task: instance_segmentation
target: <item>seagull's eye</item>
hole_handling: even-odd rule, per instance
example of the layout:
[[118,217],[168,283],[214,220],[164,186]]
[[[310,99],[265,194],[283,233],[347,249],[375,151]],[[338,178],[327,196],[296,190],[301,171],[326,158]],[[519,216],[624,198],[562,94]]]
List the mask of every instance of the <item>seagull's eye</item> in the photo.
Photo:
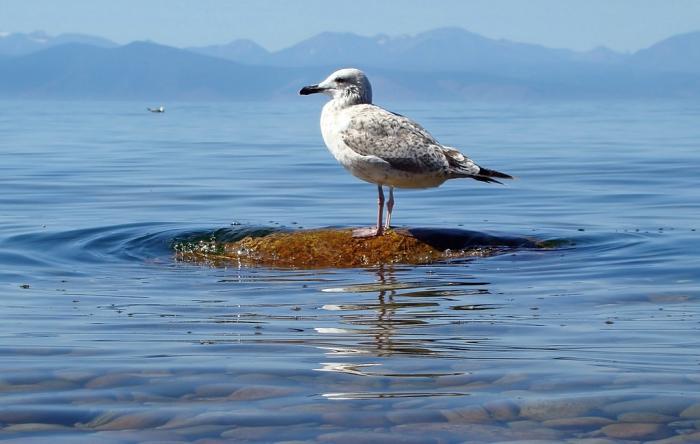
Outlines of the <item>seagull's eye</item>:
[[343,78],[339,77],[335,79],[335,82],[338,83],[344,83],[347,81]]

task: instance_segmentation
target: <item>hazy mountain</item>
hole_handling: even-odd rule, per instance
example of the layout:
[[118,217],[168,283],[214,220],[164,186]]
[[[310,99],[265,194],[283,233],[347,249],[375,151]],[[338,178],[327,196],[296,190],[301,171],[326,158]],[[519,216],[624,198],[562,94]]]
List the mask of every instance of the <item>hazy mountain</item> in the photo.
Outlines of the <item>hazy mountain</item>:
[[28,54],[55,46],[70,43],[78,43],[101,47],[115,47],[117,44],[109,40],[99,37],[80,34],[63,34],[56,36],[50,36],[40,30],[32,33],[0,33],[0,55],[16,56]]
[[408,35],[394,37],[383,35],[369,37],[348,33],[324,32],[282,50],[270,53],[259,47],[248,51],[249,42],[241,49],[227,50],[227,46],[216,46],[192,48],[196,51],[248,64],[263,64],[275,66],[310,67],[361,66],[367,68],[388,68],[415,71],[463,71],[484,73],[521,74],[544,72],[554,67],[558,69],[572,62],[603,64],[620,63],[626,56],[605,48],[600,48],[587,52],[578,52],[562,49],[552,49],[537,45],[490,39],[460,28],[441,28],[412,36]]
[[270,54],[267,50],[252,40],[244,39],[238,39],[227,44],[195,47],[189,47],[185,49],[201,54],[216,57],[248,64],[260,64],[266,61]]
[[443,28],[418,34],[393,37],[384,35],[369,37],[348,33],[324,32],[287,48],[272,53],[256,49],[252,51],[240,50],[228,51],[226,47],[216,46],[194,48],[196,51],[237,61],[242,63],[297,67],[360,66],[376,68],[388,68],[417,71],[459,71],[482,72],[533,70],[543,65],[561,63],[582,57],[572,51],[546,48],[541,46],[486,38],[459,28]]
[[385,54],[380,45],[376,43],[376,38],[361,36],[349,33],[340,33],[324,32],[285,49],[272,53],[265,63],[280,66],[374,66],[379,67],[383,65],[382,58]]
[[497,99],[685,98],[700,98],[699,33],[676,36],[631,55],[618,53],[605,48],[579,52],[486,38],[457,28],[445,28],[410,36],[381,36],[367,37],[341,33],[323,33],[285,49],[270,53],[252,41],[238,40],[226,45],[180,49],[144,42],[115,47],[109,42],[82,36],[88,43],[71,43],[54,46],[59,37],[71,40],[76,36],[55,36],[50,45],[37,34],[29,41],[50,47],[15,57],[0,53],[0,97],[115,98],[142,98],[151,100],[190,99],[224,100],[284,98],[295,101],[299,86],[319,81],[334,68],[353,65],[367,70],[375,87],[375,96],[379,101],[391,99],[486,100]]
[[296,92],[297,86],[303,77],[286,70],[241,65],[230,61],[200,55],[187,51],[146,42],[137,42],[114,48],[102,48],[81,44],[68,44],[58,46],[24,56],[0,60],[0,95],[8,97],[46,97],[115,98],[174,99],[238,99],[269,98],[282,93],[286,95]]
[[633,65],[643,69],[672,72],[691,73],[700,73],[700,31],[689,33],[674,36],[657,43],[648,48],[638,51],[632,56],[631,61]]

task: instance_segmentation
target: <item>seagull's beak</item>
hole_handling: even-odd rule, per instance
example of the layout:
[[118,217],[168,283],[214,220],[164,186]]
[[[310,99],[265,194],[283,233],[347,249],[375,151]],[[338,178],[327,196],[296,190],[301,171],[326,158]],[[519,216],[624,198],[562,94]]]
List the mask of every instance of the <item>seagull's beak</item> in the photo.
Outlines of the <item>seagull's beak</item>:
[[317,85],[312,85],[303,87],[299,92],[300,95],[308,95],[316,93],[323,92],[324,88],[320,87],[317,83]]

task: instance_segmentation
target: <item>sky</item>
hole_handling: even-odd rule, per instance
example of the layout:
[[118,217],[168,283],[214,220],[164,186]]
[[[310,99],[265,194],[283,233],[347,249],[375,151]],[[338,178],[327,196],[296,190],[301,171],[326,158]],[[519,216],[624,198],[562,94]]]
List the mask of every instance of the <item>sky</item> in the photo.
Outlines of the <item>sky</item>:
[[239,38],[252,39],[270,50],[278,50],[324,31],[351,32],[362,35],[386,34],[390,35],[413,34],[440,27],[457,26],[488,37],[538,44],[550,47],[584,50],[602,46],[627,53],[644,48],[672,35],[700,30],[700,0],[374,0],[256,0],[0,0],[0,32],[27,32],[41,30],[53,35],[64,33],[82,33],[105,37],[122,44],[137,40],[147,40],[178,47],[220,44]]

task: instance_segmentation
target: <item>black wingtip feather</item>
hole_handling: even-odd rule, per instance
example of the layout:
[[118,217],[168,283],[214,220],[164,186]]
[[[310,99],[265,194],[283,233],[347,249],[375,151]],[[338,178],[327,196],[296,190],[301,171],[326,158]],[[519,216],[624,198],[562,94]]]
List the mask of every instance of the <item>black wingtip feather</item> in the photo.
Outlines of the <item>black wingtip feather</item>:
[[[478,174],[479,177],[491,178],[495,177],[505,179],[514,179],[513,176],[494,170],[492,170],[480,167]],[[486,183],[491,181],[501,183],[493,179],[491,180],[484,180]],[[476,179],[479,180],[481,179]]]
[[490,177],[484,176],[470,176],[471,178],[476,180],[479,181],[487,183],[494,183],[503,184],[503,183],[497,180]]

